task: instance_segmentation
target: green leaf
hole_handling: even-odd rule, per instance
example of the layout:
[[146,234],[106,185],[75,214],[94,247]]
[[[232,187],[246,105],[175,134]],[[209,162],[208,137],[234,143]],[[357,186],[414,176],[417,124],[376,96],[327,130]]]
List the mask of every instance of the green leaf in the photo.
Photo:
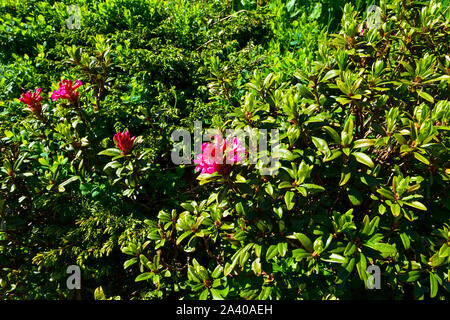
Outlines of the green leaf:
[[376,140],[377,139],[361,139],[356,141],[355,140],[353,147],[356,148],[362,148],[371,146],[375,144]]
[[370,243],[370,242],[364,245],[366,246],[387,255],[393,255],[397,253],[397,249],[396,249],[395,245],[393,245],[385,243]]
[[59,185],[59,187],[64,187],[69,184],[79,179],[79,177],[78,176],[74,176],[66,180]]
[[314,251],[312,242],[305,234],[301,233],[294,233],[295,237],[301,242],[303,246],[308,252],[312,252]]
[[331,155],[331,152],[326,141],[323,139],[316,137],[313,136],[312,139],[313,142],[316,147],[320,152],[325,154],[327,157]]
[[403,245],[406,251],[407,250],[410,248],[410,241],[409,236],[405,233],[400,233],[400,237],[402,241]]
[[328,133],[335,143],[339,145],[341,141],[341,139],[339,135],[336,130],[329,126],[323,126],[322,129],[323,129],[328,132]]
[[374,164],[370,157],[364,153],[358,152],[353,152],[352,154],[356,159],[359,162],[371,168],[375,167],[374,166]]
[[153,272],[146,272],[141,274],[136,277],[135,282],[144,281],[152,277],[153,276]]
[[224,270],[224,275],[226,276],[232,272],[232,271],[235,267],[239,259],[240,255],[241,254],[235,254],[232,260],[232,262],[231,264],[227,262],[225,265]]
[[212,288],[210,290],[212,296],[214,300],[224,300],[220,291],[216,289]]
[[408,273],[403,273],[399,275],[400,280],[407,282],[413,282],[417,281],[420,277],[421,276],[421,272],[418,270],[413,270],[415,271],[406,272]]
[[274,257],[278,254],[278,250],[277,245],[270,245],[266,253],[266,261],[268,261]]
[[359,255],[359,259],[357,265],[357,271],[361,280],[363,280],[365,284],[366,283],[368,275],[367,272],[367,261],[363,253],[361,252]]
[[[354,115],[350,115],[346,120],[343,131],[340,133],[344,132],[347,136],[352,137],[353,135],[354,125],[354,121],[355,117]],[[341,140],[344,140],[342,136],[341,136]]]
[[427,209],[425,205],[418,201],[407,202],[403,201],[404,204],[415,208],[420,210],[427,211]]
[[134,264],[138,261],[136,257],[132,258],[124,262],[124,269],[125,269]]
[[279,189],[288,188],[292,188],[292,184],[286,181],[282,181],[278,186]]
[[301,187],[296,187],[296,189],[303,197],[307,197],[307,192],[305,188]]
[[176,243],[177,243],[178,246],[184,239],[185,238],[191,234],[193,232],[189,230],[185,232],[179,237],[178,238]]
[[330,156],[324,158],[323,161],[326,162],[333,160],[341,156],[342,155],[342,151],[341,151],[337,149],[336,149],[332,151]]
[[121,155],[121,151],[119,149],[115,148],[110,148],[105,150],[104,150],[98,153],[98,155],[102,155],[111,156],[113,157]]
[[359,206],[362,204],[363,198],[361,194],[357,189],[352,186],[348,185],[347,190],[348,197],[353,206]]
[[47,159],[43,158],[39,158],[38,161],[41,165],[46,166],[50,166],[50,165]]
[[186,210],[192,213],[194,213],[195,210],[193,206],[191,205],[193,204],[187,203],[182,203],[181,206],[182,207]]
[[347,260],[344,257],[338,254],[334,253],[333,253],[329,255],[329,256],[321,258],[320,260],[327,262],[337,263],[341,264],[345,262]]
[[448,246],[445,242],[441,247],[438,253],[438,254],[440,258],[444,258],[450,255],[450,246]]
[[270,183],[268,183],[265,188],[266,192],[271,196],[273,196],[274,192],[273,187]]
[[339,70],[331,70],[327,72],[321,80],[322,81],[324,82],[337,76],[342,72]]
[[390,205],[390,208],[392,213],[394,217],[398,217],[400,215],[401,209],[400,205],[396,203],[394,203]]
[[278,252],[282,258],[283,257],[285,256],[287,252],[288,244],[285,242],[281,243],[278,243],[277,247],[278,251]]
[[303,249],[294,249],[292,252],[293,257],[297,260],[301,260],[306,257],[311,257],[312,255],[312,254],[308,252]]
[[391,191],[383,188],[381,188],[376,191],[383,196],[385,198],[391,200],[395,200],[394,195]]
[[431,103],[434,103],[434,101],[433,97],[429,94],[423,91],[420,91],[419,94],[419,96]]
[[207,300],[209,294],[209,290],[208,289],[204,289],[201,293],[199,297],[199,300]]
[[255,275],[259,276],[261,273],[261,265],[260,258],[256,258],[253,262],[251,267],[253,272],[255,273]]
[[448,260],[447,258],[443,258],[439,256],[439,252],[436,252],[430,259],[428,263],[430,265],[435,268],[444,264],[444,263],[448,263],[447,260]]
[[326,189],[321,186],[314,184],[301,184],[300,187],[303,187],[310,191],[315,191],[319,192],[326,191],[324,190]]
[[294,207],[295,203],[294,198],[295,194],[291,191],[287,191],[284,198],[285,200],[286,206],[288,210],[290,210]]
[[339,186],[342,186],[346,184],[349,180],[351,176],[351,171],[348,166],[344,165],[343,166],[341,170],[341,174],[340,179]]
[[350,242],[349,242],[346,247],[344,251],[344,256],[349,256],[353,254],[356,250],[356,245],[354,243]]
[[415,158],[425,164],[428,165],[430,164],[429,160],[427,159],[419,153],[417,152],[415,152],[413,153]]
[[14,135],[12,131],[8,130],[4,130],[4,133],[7,138],[12,138]]
[[94,299],[97,300],[106,300],[106,297],[101,286],[99,287],[97,287],[94,292]]
[[437,278],[438,276],[431,272],[430,275],[430,297],[433,298],[437,295],[438,289],[438,280]]
[[219,278],[222,273],[224,268],[222,268],[224,267],[218,264],[211,275],[214,278]]

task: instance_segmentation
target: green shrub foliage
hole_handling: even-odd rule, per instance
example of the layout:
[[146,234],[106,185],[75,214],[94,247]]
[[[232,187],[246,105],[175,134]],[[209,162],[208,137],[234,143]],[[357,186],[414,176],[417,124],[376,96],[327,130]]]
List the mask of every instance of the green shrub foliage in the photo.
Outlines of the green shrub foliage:
[[[450,77],[449,34],[449,12],[442,2],[378,1],[376,19],[366,13],[370,2],[347,3],[339,1],[143,1],[139,0],[79,1],[82,28],[73,30],[67,26],[67,4],[60,2],[0,0],[0,112],[0,297],[7,299],[54,299],[58,298],[115,299],[449,299],[450,223],[449,81]],[[227,173],[199,174],[194,171],[195,164],[173,165],[170,156],[174,143],[170,134],[181,127],[192,131],[194,120],[201,120],[205,128],[240,129],[250,133],[257,129],[280,130],[278,165],[271,175],[262,175],[263,154],[258,155],[256,164],[233,165]],[[70,291],[66,286],[66,267],[72,263],[81,266],[83,289]],[[64,78],[83,83],[68,98],[50,99]],[[380,267],[380,289],[370,289],[369,265]],[[27,91],[34,92],[43,89],[34,105],[17,100]]]

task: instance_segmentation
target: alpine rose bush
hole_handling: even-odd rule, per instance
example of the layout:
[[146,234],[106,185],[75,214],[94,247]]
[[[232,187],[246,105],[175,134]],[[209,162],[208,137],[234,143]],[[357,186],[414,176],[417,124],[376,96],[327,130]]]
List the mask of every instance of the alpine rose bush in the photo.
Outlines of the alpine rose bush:
[[[126,299],[225,300],[449,299],[450,227],[450,100],[449,11],[443,1],[376,0],[378,16],[367,18],[367,10],[374,1],[309,1],[79,0],[81,29],[69,29],[67,1],[7,0],[0,7],[0,226],[0,299]],[[192,164],[192,134],[196,137],[196,120],[206,132],[243,132],[224,141],[220,133],[204,141]],[[80,266],[82,285],[80,290],[68,290],[67,266]],[[60,78],[57,91],[48,87]],[[184,153],[180,163],[172,157]],[[176,136],[184,141],[177,146]]]

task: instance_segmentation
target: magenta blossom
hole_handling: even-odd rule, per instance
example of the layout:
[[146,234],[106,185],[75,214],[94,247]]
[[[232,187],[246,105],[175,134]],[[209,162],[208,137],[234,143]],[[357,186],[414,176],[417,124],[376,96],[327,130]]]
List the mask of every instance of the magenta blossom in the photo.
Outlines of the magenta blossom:
[[230,146],[228,146],[228,140],[223,140],[219,134],[214,137],[214,142],[202,144],[202,153],[198,155],[194,161],[197,165],[195,169],[198,172],[210,174],[217,172],[220,174],[225,175],[229,173],[231,169],[231,166],[243,160],[247,152],[246,149],[236,137],[234,137]]
[[72,80],[68,80],[64,79],[59,83],[59,89],[55,91],[54,90],[51,96],[53,102],[59,99],[63,99],[67,100],[71,103],[75,103],[78,101],[78,97],[79,93],[75,90],[81,86],[82,86],[82,82],[80,80],[76,80],[76,84],[74,86]]
[[133,147],[134,142],[136,138],[137,137],[131,137],[130,139],[130,134],[128,131],[122,132],[124,133],[119,132],[114,135],[114,141],[116,142],[117,148],[118,148],[122,151],[122,155],[125,155],[130,153]]
[[28,91],[27,93],[23,93],[19,99],[22,103],[26,104],[31,111],[37,114],[41,113],[41,107],[40,100],[41,102],[42,98],[40,95],[42,91],[42,89],[37,87],[36,92],[34,92]]

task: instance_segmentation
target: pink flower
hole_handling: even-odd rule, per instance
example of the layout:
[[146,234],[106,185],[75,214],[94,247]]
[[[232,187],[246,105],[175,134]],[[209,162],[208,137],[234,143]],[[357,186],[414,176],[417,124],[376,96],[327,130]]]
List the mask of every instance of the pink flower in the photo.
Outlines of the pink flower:
[[75,90],[81,86],[82,86],[82,82],[80,80],[76,80],[76,84],[74,86],[72,80],[68,80],[64,79],[59,83],[59,89],[55,91],[54,90],[51,96],[53,102],[59,99],[63,99],[67,100],[72,103],[73,103],[77,102],[79,93]]
[[362,24],[360,26],[360,35],[363,36],[364,36],[365,32],[365,31],[369,29],[369,26],[367,22],[364,24],[366,25]]
[[117,147],[122,151],[122,155],[125,155],[130,153],[133,147],[134,142],[136,138],[137,137],[134,137],[130,138],[130,132],[126,131],[122,133],[120,132],[116,133],[113,138],[116,143]]
[[41,106],[40,101],[43,99],[40,95],[42,91],[42,89],[37,87],[36,92],[34,92],[28,91],[27,93],[23,93],[19,99],[22,103],[26,104],[31,111],[38,114],[41,112]]
[[234,137],[230,146],[227,145],[229,141],[221,139],[223,138],[219,135],[214,136],[214,142],[210,143],[202,143],[202,153],[198,155],[194,161],[197,165],[195,169],[198,172],[210,174],[217,172],[223,175],[227,174],[231,171],[231,166],[243,160],[247,152],[246,149],[236,137]]

